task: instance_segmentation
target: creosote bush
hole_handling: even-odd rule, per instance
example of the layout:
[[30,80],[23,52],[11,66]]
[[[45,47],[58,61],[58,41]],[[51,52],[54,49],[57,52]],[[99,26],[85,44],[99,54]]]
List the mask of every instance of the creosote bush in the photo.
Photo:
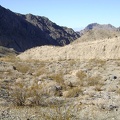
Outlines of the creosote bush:
[[16,69],[17,70],[22,73],[28,73],[26,72],[30,71],[30,66],[26,64],[15,63],[14,66]]
[[67,94],[66,97],[77,97],[81,94],[83,94],[83,92],[81,88],[79,87],[75,87],[71,89],[70,89]]
[[81,70],[82,71],[78,71],[76,74],[77,77],[81,80],[85,79],[87,76],[87,74],[85,72]]
[[64,84],[64,82],[63,73],[59,73],[55,74],[49,75],[49,79],[50,78],[60,84]]
[[81,86],[85,86],[85,85],[87,81],[87,75],[84,71],[80,70],[82,71],[78,71],[76,74],[76,76],[77,76],[79,80],[78,85]]
[[35,76],[39,76],[45,74],[43,73],[47,73],[46,69],[44,67],[40,67],[42,68],[39,68],[36,72]]
[[9,92],[9,97],[10,101],[14,104],[12,105],[18,106],[20,106],[31,105],[29,106],[34,105],[43,105],[43,96],[47,94],[42,90],[43,86],[41,86],[35,83],[31,86],[27,86],[21,82],[22,83],[18,83],[13,86],[15,87],[11,87],[11,90]]
[[87,83],[90,87],[91,86],[102,85],[102,77],[100,76],[97,76],[93,77],[89,77]]
[[106,64],[106,60],[98,59],[92,59],[90,60],[89,61],[89,65],[91,65],[101,67],[105,65]]

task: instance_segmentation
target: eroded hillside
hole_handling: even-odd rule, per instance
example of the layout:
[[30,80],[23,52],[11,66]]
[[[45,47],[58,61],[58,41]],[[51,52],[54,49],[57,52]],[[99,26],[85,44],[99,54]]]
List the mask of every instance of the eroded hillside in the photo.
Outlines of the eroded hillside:
[[120,59],[120,37],[113,37],[115,38],[100,40],[90,42],[92,41],[90,41],[76,44],[72,44],[62,47],[47,46],[37,47],[29,50],[19,55],[18,57],[25,60],[29,59],[40,60],[60,60],[78,59],[82,60],[89,59],[106,59],[104,60],[111,59]]

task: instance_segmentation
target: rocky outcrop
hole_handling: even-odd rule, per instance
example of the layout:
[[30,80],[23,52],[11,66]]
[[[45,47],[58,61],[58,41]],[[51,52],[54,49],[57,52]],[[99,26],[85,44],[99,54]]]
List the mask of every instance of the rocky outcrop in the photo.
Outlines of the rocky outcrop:
[[31,14],[23,15],[15,13],[11,11],[0,6],[0,46],[8,47],[9,48],[13,48],[18,51],[24,51],[30,48],[43,45],[53,45],[62,46],[68,44],[73,41],[80,36],[79,35],[71,29],[64,27],[59,26],[51,21],[47,18],[45,17],[35,16]]

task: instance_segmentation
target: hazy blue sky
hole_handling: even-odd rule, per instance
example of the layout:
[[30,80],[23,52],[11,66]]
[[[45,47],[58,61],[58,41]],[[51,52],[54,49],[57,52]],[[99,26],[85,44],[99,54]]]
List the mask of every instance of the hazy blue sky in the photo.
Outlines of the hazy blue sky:
[[89,24],[92,23],[96,22],[102,24],[109,24],[109,23],[117,27],[120,26],[120,0],[0,0],[0,5],[11,10],[11,11],[25,14],[29,13],[41,16],[43,16],[47,17],[51,20],[59,25],[74,28],[83,28]]

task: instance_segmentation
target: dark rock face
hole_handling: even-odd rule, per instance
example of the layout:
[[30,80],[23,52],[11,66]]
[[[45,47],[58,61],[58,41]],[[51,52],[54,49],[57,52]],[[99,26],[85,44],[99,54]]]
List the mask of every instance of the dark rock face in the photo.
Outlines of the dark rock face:
[[44,45],[53,45],[62,46],[70,43],[79,37],[79,34],[78,34],[71,29],[69,28],[59,26],[52,22],[47,18],[45,17],[35,16],[31,14],[23,15],[14,13],[9,10],[6,9],[1,6],[0,7],[0,46],[8,47],[9,48],[13,48],[17,51],[19,51],[21,52],[33,47]]

